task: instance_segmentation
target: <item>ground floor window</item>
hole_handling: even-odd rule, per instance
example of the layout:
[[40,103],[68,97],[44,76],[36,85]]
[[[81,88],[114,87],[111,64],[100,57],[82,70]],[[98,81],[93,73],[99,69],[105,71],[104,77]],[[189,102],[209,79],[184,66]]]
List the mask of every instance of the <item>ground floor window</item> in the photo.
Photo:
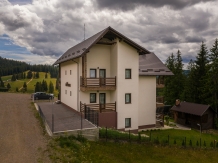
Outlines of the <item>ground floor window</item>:
[[125,128],[127,128],[131,127],[131,118],[125,118]]
[[90,93],[90,103],[96,103],[96,93]]

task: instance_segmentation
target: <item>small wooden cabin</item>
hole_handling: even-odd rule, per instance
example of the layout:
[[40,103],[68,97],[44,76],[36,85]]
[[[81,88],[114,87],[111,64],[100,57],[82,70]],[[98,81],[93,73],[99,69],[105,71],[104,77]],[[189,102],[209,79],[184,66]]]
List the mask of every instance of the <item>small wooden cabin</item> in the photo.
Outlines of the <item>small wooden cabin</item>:
[[171,112],[172,110],[174,114],[174,121],[177,123],[191,128],[200,129],[200,125],[201,126],[201,130],[205,130],[212,129],[214,126],[214,117],[215,113],[213,109],[208,105],[199,104],[187,102],[183,102],[177,101],[175,105],[171,108]]

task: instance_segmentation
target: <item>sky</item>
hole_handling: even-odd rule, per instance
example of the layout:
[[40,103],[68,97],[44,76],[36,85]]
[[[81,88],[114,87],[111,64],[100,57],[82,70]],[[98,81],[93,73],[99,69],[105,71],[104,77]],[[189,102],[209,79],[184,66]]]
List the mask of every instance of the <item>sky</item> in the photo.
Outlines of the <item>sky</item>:
[[134,41],[148,50],[155,53],[164,63],[172,53],[175,55],[179,49],[182,53],[182,57],[185,67],[192,58],[194,61],[200,48],[202,41],[206,44],[209,51],[218,35],[218,0],[125,0],[71,0],[67,1],[55,0],[0,0],[0,57],[23,61],[32,64],[52,64],[66,51],[71,47],[79,43],[84,40],[84,23],[85,25],[85,39],[110,26]]

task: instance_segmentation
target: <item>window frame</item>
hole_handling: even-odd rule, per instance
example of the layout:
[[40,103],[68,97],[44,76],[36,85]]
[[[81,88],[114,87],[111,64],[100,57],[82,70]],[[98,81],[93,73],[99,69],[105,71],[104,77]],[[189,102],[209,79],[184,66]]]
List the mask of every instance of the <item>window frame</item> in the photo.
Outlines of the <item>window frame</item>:
[[[132,77],[131,73],[131,69],[125,69],[125,79],[131,79]],[[130,76],[131,77],[127,77],[127,74],[126,74],[129,70]]]
[[71,76],[72,72],[70,69],[70,74]]
[[[131,104],[131,93],[125,93],[125,104]],[[127,100],[127,95],[129,95],[129,103]]]
[[[97,78],[97,70],[95,69],[90,69],[90,78]],[[95,77],[92,77],[91,75],[91,71],[94,70],[95,72]]]
[[[90,93],[90,103],[96,103],[97,99],[96,97],[97,97],[96,93]],[[91,95],[95,95],[95,100],[93,101],[92,102]]]
[[[125,128],[131,128],[131,118],[125,118]],[[127,124],[128,121],[128,126]]]

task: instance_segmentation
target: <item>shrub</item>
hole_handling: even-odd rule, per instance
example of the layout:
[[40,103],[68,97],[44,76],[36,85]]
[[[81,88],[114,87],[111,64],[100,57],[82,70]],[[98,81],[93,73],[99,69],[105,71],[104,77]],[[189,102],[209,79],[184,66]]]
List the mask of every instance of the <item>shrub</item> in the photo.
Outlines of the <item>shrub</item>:
[[192,146],[192,141],[190,140],[189,142],[189,146]]
[[196,144],[197,148],[199,146],[199,142],[197,140]]

